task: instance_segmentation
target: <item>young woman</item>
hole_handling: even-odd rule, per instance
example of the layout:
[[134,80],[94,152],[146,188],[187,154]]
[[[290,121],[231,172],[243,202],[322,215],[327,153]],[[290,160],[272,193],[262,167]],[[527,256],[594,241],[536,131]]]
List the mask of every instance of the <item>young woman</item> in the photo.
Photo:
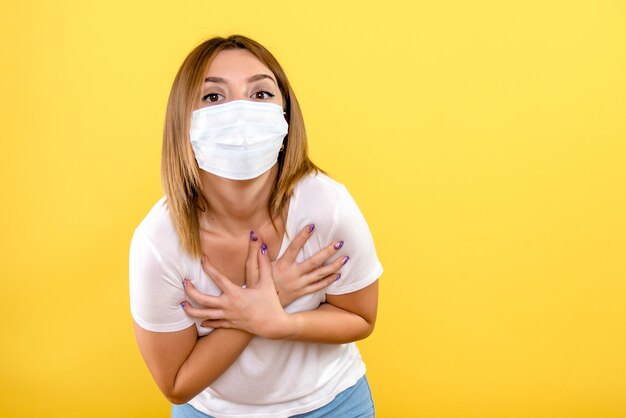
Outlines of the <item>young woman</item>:
[[167,106],[162,155],[162,179],[166,195],[157,202],[134,232],[130,252],[130,285],[131,309],[139,349],[158,387],[173,404],[172,417],[374,417],[374,409],[363,362],[354,341],[367,337],[373,330],[377,313],[378,279],[382,271],[366,221],[346,188],[319,170],[308,158],[306,133],[300,108],[282,68],[270,52],[253,40],[238,35],[206,40],[189,54],[175,77]]

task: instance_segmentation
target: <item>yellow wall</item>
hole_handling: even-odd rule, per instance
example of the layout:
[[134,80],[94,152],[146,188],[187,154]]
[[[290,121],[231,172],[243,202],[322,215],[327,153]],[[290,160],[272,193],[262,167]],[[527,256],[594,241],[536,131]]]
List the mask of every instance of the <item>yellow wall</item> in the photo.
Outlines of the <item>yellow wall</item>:
[[144,367],[134,341],[128,304],[127,256],[131,232],[161,194],[159,172],[162,123],[169,88],[183,57],[209,35],[243,33],[267,45],[283,64],[303,105],[314,159],[351,190],[371,226],[384,267],[378,324],[375,333],[361,344],[379,417],[626,417],[626,3],[622,1],[298,1],[51,1],[25,2],[2,0],[0,15],[0,83],[1,273],[0,417],[168,417],[169,407]]

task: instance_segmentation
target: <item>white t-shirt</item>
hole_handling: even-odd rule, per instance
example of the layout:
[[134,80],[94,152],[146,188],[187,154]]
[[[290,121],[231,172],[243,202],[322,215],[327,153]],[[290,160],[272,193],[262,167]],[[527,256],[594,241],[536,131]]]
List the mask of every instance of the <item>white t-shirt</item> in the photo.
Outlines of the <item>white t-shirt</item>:
[[[188,402],[197,409],[216,418],[271,417],[285,417],[310,411],[329,403],[337,394],[356,383],[365,373],[365,367],[355,343],[343,344],[329,344],[267,339],[255,336],[236,361],[209,387]],[[297,183],[289,203],[286,231],[278,256],[283,254],[290,242],[307,224],[315,223],[315,230],[298,256],[297,261],[303,261],[334,241],[344,240],[345,244],[336,257],[350,255],[350,261],[341,269],[342,277],[325,289],[299,298],[284,309],[290,313],[315,309],[326,300],[326,294],[337,295],[353,292],[372,284],[382,273],[383,269],[377,257],[372,237],[362,213],[345,187],[324,174],[311,173]],[[133,319],[145,330],[160,332],[180,331],[195,323],[199,337],[208,334],[213,329],[201,327],[201,321],[188,317],[179,304],[186,299],[182,284],[184,278],[189,277],[200,292],[217,296],[222,292],[202,269],[200,259],[189,255],[182,248],[163,197],[154,206],[134,232],[130,250],[130,300]]]

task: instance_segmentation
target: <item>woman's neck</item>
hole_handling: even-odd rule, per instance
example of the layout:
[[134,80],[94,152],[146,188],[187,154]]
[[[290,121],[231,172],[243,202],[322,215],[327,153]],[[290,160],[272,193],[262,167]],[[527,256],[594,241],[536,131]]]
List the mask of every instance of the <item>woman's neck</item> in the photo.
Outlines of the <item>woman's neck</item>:
[[269,221],[268,204],[271,192],[274,186],[278,170],[275,164],[271,169],[256,178],[248,180],[229,180],[201,170],[200,175],[203,198],[208,202],[208,210],[200,213],[200,228],[205,231],[236,236],[247,233],[252,229],[258,229]]

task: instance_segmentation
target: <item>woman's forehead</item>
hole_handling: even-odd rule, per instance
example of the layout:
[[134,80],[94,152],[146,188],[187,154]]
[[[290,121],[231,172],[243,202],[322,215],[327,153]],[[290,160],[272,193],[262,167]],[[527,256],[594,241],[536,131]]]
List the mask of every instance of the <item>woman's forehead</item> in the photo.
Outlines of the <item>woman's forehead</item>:
[[213,77],[225,79],[232,82],[249,79],[252,75],[263,74],[270,75],[275,78],[271,70],[264,65],[259,59],[246,49],[229,49],[220,51],[214,58],[205,73],[205,78]]

